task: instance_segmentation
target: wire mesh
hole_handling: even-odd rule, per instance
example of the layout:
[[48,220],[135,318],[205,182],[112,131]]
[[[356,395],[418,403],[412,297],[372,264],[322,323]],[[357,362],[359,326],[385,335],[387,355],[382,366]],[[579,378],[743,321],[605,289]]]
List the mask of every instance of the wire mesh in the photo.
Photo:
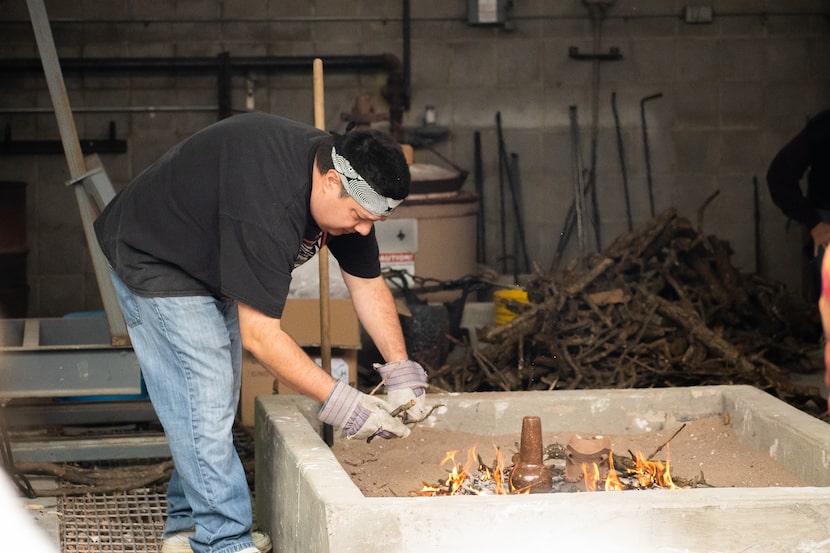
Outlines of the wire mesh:
[[58,497],[58,508],[61,513],[61,550],[66,553],[133,552],[159,551],[161,547],[161,537],[166,509],[166,499],[164,494],[143,490],[133,490],[109,494],[70,496]]

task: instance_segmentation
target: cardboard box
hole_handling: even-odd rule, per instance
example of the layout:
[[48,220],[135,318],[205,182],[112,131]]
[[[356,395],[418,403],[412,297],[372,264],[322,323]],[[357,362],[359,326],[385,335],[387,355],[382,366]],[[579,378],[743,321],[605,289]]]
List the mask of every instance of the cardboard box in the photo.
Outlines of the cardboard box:
[[[281,328],[301,346],[320,346],[320,304],[319,299],[300,298],[289,298],[286,303],[281,320]],[[359,322],[351,298],[345,299],[330,299],[330,338],[332,348],[338,347],[345,348],[359,348],[361,343]]]

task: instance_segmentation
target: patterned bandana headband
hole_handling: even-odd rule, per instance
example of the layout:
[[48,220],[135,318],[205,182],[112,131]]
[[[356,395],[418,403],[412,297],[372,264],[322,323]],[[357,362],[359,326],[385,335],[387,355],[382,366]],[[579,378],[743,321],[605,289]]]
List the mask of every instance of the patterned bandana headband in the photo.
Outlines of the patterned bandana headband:
[[332,146],[332,162],[335,169],[338,173],[342,184],[348,194],[361,206],[374,215],[384,217],[389,215],[404,200],[396,200],[379,195],[353,168],[348,160],[338,154]]

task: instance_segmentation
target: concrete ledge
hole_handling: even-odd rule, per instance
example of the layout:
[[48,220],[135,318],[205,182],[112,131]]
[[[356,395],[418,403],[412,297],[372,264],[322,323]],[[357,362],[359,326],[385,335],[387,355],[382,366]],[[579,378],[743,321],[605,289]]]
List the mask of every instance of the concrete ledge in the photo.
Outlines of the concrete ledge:
[[532,411],[541,415],[546,431],[613,433],[648,432],[706,416],[727,413],[736,432],[745,443],[766,452],[812,486],[799,488],[728,488],[587,494],[546,494],[530,496],[365,498],[319,436],[315,402],[299,396],[264,396],[256,402],[256,497],[258,522],[272,537],[277,552],[340,552],[511,551],[521,549],[551,550],[569,546],[588,546],[588,550],[608,552],[678,552],[701,553],[823,551],[830,549],[830,458],[830,426],[750,386],[717,386],[659,389],[454,394],[433,397],[447,406],[428,422],[434,427],[480,433],[506,433],[520,426],[522,415]]

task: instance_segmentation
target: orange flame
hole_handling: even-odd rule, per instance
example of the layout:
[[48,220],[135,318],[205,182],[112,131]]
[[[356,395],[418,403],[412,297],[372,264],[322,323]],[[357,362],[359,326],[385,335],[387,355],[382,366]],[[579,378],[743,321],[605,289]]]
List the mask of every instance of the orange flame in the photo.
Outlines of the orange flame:
[[[525,494],[530,492],[530,488],[516,489],[511,485],[505,486],[504,461],[501,450],[493,443],[496,456],[495,465],[492,469],[484,464],[476,454],[476,444],[468,450],[466,462],[463,466],[456,462],[455,456],[460,450],[448,451],[439,466],[449,465],[448,476],[436,486],[423,482],[423,488],[415,493],[422,496],[473,494],[479,494],[480,491],[466,483],[469,477],[483,481],[493,480],[496,495]],[[664,466],[661,461],[650,461],[638,450],[635,454],[635,468],[625,469],[630,478],[626,482],[636,479],[641,488],[658,487],[672,489],[680,489],[673,481],[670,470],[670,461],[668,455]],[[630,484],[624,484],[614,467],[613,453],[609,452],[609,470],[603,486],[605,491],[617,491],[631,488]],[[584,462],[581,466],[586,491],[597,491],[601,472],[596,462],[589,467]],[[470,471],[475,466],[478,475],[471,475]]]
[[[447,478],[439,482],[437,487],[424,482],[422,489],[414,493],[424,496],[449,495],[458,495],[462,493],[479,494],[479,491],[470,486],[464,486],[466,480],[471,476],[481,481],[493,481],[496,495],[505,495],[509,493],[505,488],[504,481],[504,461],[500,449],[493,443],[496,454],[496,466],[492,469],[482,463],[476,453],[476,444],[467,451],[467,459],[463,467],[455,461],[455,456],[460,450],[448,451],[439,465],[443,466],[449,463],[449,469]],[[478,475],[471,475],[471,470],[475,465]]]
[[616,471],[614,467],[613,453],[609,451],[609,472],[607,477],[605,481],[605,491],[618,491],[624,489],[622,482],[620,481]]
[[498,495],[504,495],[508,493],[505,489],[503,480],[504,470],[504,460],[500,449],[493,444],[496,452],[495,483],[495,493]]
[[596,491],[597,487],[597,482],[600,478],[599,466],[594,462],[590,468],[583,462],[581,466],[584,478],[584,483],[586,491]]
[[655,486],[672,489],[679,489],[675,484],[674,485],[670,472],[668,456],[665,467],[661,461],[649,461],[638,450],[635,454],[636,465],[635,469],[628,469],[629,473],[635,475],[642,487],[648,487]]

